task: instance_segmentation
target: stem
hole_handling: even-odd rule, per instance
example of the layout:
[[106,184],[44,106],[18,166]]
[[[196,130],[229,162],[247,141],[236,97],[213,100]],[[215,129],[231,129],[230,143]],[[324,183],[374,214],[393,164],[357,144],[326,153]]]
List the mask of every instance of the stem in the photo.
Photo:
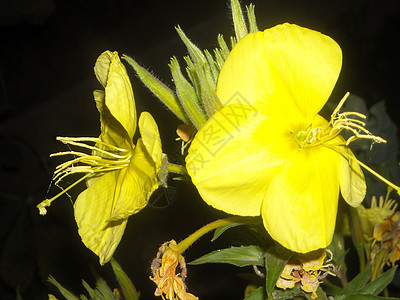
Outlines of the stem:
[[202,236],[210,231],[222,226],[230,224],[239,223],[243,223],[244,218],[239,216],[234,216],[226,218],[217,220],[206,225],[202,227],[183,240],[177,245],[180,252],[181,253],[182,253],[192,244]]

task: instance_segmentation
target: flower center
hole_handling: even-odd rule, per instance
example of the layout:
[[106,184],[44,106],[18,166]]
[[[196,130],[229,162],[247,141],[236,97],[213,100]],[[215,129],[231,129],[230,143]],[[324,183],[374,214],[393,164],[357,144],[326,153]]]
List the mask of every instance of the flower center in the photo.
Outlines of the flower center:
[[339,113],[339,111],[350,94],[346,93],[332,114],[329,122],[326,127],[317,127],[313,128],[311,124],[305,131],[300,131],[296,134],[293,134],[300,150],[305,149],[303,148],[324,144],[332,140],[340,134],[343,129],[347,130],[351,132],[351,136],[345,141],[331,146],[347,146],[352,142],[358,139],[368,139],[373,141],[373,143],[385,143],[385,140],[377,136],[372,135],[365,127],[365,122],[366,116],[357,112],[347,112]]

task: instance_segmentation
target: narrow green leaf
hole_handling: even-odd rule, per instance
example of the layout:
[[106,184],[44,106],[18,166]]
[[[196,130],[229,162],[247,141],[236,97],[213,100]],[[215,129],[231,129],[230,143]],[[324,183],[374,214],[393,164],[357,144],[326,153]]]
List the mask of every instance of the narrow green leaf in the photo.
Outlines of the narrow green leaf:
[[393,280],[397,266],[396,266],[384,273],[373,281],[368,284],[360,290],[360,293],[364,294],[377,295],[381,292],[382,292],[385,287]]
[[258,28],[255,15],[255,5],[251,4],[248,6],[246,6],[247,14],[249,22],[250,28],[250,32],[252,33],[256,33],[258,30]]
[[197,97],[196,93],[193,87],[186,79],[181,72],[179,64],[176,58],[172,57],[169,65],[175,83],[178,96],[183,107],[186,113],[189,117],[191,121],[190,124],[192,124],[198,129],[203,126],[207,119],[203,112],[201,107],[198,106],[199,101]]
[[113,270],[115,274],[121,288],[125,300],[137,300],[138,298],[138,294],[135,287],[130,279],[117,262],[112,258],[110,262]]
[[186,115],[183,109],[180,105],[177,97],[173,91],[159,80],[147,70],[139,65],[137,62],[130,57],[126,55],[122,55],[122,59],[128,62],[136,72],[138,76],[145,86],[162,102],[180,119],[185,123],[190,124],[190,121]]
[[285,248],[279,245],[274,246],[269,248],[266,253],[265,257],[266,279],[266,289],[268,296],[270,296],[275,287],[276,283],[282,272],[286,264],[289,259],[294,253]]
[[372,295],[358,294],[350,294],[348,295],[343,295],[335,296],[334,299],[337,300],[386,300],[394,300],[399,298],[387,297],[381,297]]
[[62,286],[61,285],[61,284],[56,281],[54,277],[50,276],[49,275],[48,281],[59,289],[60,293],[68,300],[79,300],[79,298],[69,291]]
[[237,0],[231,0],[231,5],[232,17],[234,25],[235,34],[238,41],[246,35],[248,34],[248,30],[246,24],[239,1]]
[[274,289],[274,290],[271,295],[268,299],[280,300],[292,299],[298,299],[294,297],[298,296],[301,297],[300,299],[304,298],[304,293],[297,285],[295,288],[284,290],[278,288]]
[[197,265],[207,263],[226,263],[241,267],[254,265],[263,266],[264,264],[264,251],[259,246],[251,246],[231,247],[229,248],[217,250],[207,254],[189,263],[189,264],[193,265]]
[[265,300],[266,296],[264,287],[259,287],[251,292],[250,294],[246,296],[244,300]]
[[222,235],[225,231],[229,229],[240,225],[244,225],[244,223],[231,223],[217,228],[214,233],[213,238],[211,239],[212,243],[214,241]]
[[365,270],[357,275],[353,280],[348,283],[341,293],[342,295],[358,293],[365,285],[370,279],[372,274],[372,265],[369,265]]
[[96,290],[90,287],[90,285],[84,280],[82,280],[82,284],[88,293],[90,298],[93,299],[95,299],[97,297],[96,292]]
[[113,292],[107,284],[105,280],[103,278],[99,277],[98,277],[96,281],[96,293],[100,299],[108,300],[109,299],[118,299],[118,296],[114,295]]

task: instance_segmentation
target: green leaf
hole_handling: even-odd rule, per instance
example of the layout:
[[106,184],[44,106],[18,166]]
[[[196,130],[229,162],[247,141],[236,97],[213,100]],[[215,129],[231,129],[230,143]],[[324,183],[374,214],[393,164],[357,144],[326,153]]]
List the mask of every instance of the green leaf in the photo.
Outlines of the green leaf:
[[399,298],[387,297],[381,297],[372,295],[356,294],[350,294],[348,295],[342,295],[334,297],[335,300],[380,300],[384,299],[391,300],[397,299]]
[[79,298],[77,297],[72,293],[66,289],[62,286],[61,285],[61,284],[56,281],[54,277],[50,276],[49,276],[48,280],[49,282],[57,287],[62,295],[68,300],[79,300]]
[[393,280],[397,266],[396,266],[384,273],[373,281],[371,282],[360,290],[360,293],[365,294],[377,295],[381,292],[382,292],[385,287]]
[[84,280],[82,280],[82,284],[88,293],[90,298],[93,299],[97,297],[96,292],[95,290],[91,288],[89,284]]
[[117,262],[112,258],[110,262],[114,272],[116,276],[122,291],[125,300],[137,300],[138,298],[138,294],[135,287],[130,279]]
[[217,228],[214,233],[213,237],[211,241],[213,242],[214,241],[222,235],[225,231],[229,229],[240,225],[244,225],[244,223],[231,223]]
[[358,293],[365,285],[369,280],[371,278],[372,272],[372,265],[369,265],[365,270],[357,275],[353,280],[348,283],[346,287],[342,290],[341,294],[343,295],[350,294]]
[[251,292],[250,294],[245,297],[245,300],[263,300],[267,297],[266,296],[264,287],[259,287]]
[[269,248],[265,256],[266,280],[266,289],[268,296],[270,296],[275,287],[276,283],[282,272],[286,264],[289,259],[294,253],[285,248],[279,245],[274,246]]
[[119,299],[119,297],[118,296],[113,294],[113,292],[109,287],[104,279],[100,277],[98,277],[96,281],[96,294],[98,294],[100,299],[108,300],[109,299]]
[[271,298],[275,300],[282,299],[292,299],[297,296],[303,296],[304,298],[305,293],[297,286],[296,288],[284,290],[276,288],[271,294],[271,297],[267,299],[271,299]]
[[241,267],[254,265],[263,266],[264,264],[264,253],[263,249],[257,246],[251,246],[231,247],[229,248],[217,250],[207,254],[189,263],[191,265],[197,265],[207,263],[226,263]]

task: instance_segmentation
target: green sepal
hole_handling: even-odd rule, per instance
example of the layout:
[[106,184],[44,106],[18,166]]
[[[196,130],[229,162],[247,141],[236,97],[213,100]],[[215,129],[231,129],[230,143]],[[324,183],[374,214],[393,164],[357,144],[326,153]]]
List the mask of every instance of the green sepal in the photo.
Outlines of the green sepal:
[[194,62],[196,64],[200,63],[201,64],[207,64],[207,60],[205,56],[200,49],[191,42],[180,27],[180,26],[175,27],[175,28],[178,34],[183,42],[187,48],[190,56],[191,58]]
[[195,65],[197,74],[199,78],[201,91],[200,90],[201,95],[201,99],[205,109],[209,118],[217,111],[222,107],[222,105],[216,93],[216,83],[213,82],[211,69],[209,65],[204,65],[202,68],[199,64]]
[[120,286],[123,294],[124,296],[124,300],[135,300],[139,299],[137,291],[135,287],[130,279],[117,262],[112,258],[110,261],[113,270]]
[[218,79],[219,72],[217,64],[212,56],[208,50],[204,50],[204,52],[206,56],[208,63],[209,64],[212,77],[212,80],[214,84],[215,85]]
[[190,124],[190,121],[182,108],[176,95],[173,90],[172,90],[164,84],[147,70],[139,65],[137,62],[130,57],[126,55],[122,55],[122,59],[123,59],[129,63],[135,71],[140,79],[147,88],[162,102],[180,119],[185,123]]
[[244,17],[240,4],[238,0],[231,0],[231,6],[232,18],[233,20],[235,33],[237,41],[238,41],[242,38],[248,34],[248,31]]
[[199,105],[199,99],[198,99],[194,88],[186,79],[181,72],[179,64],[176,58],[172,57],[169,65],[176,87],[176,91],[182,106],[185,111],[187,116],[189,116],[191,122],[187,124],[192,124],[198,129],[202,127],[207,120],[206,116],[204,114],[202,109]]
[[274,290],[276,283],[280,276],[287,262],[294,253],[285,248],[281,246],[276,244],[276,245],[269,248],[268,249],[265,255],[266,280],[266,286],[267,296],[271,296],[273,290]]
[[258,28],[255,15],[255,5],[253,4],[248,5],[250,6],[246,6],[247,13],[250,29],[250,33],[256,33],[258,30]]
[[230,51],[228,47],[222,34],[219,34],[217,38],[218,43],[220,47],[220,53],[222,56],[223,60],[225,60],[228,56]]
[[252,245],[250,246],[232,247],[224,249],[217,250],[207,254],[189,263],[191,265],[197,265],[207,263],[226,263],[241,267],[254,265],[263,266],[264,264],[264,253],[263,249],[257,246]]
[[185,58],[188,65],[188,74],[196,90],[197,95],[201,102],[207,114],[207,119],[211,117],[222,106],[216,94],[216,80],[219,74],[213,74],[213,68],[215,73],[216,71],[215,66],[217,65],[211,55],[207,58],[207,53],[205,54],[189,40],[179,25],[176,29],[181,39],[186,46],[189,53],[190,59]]

